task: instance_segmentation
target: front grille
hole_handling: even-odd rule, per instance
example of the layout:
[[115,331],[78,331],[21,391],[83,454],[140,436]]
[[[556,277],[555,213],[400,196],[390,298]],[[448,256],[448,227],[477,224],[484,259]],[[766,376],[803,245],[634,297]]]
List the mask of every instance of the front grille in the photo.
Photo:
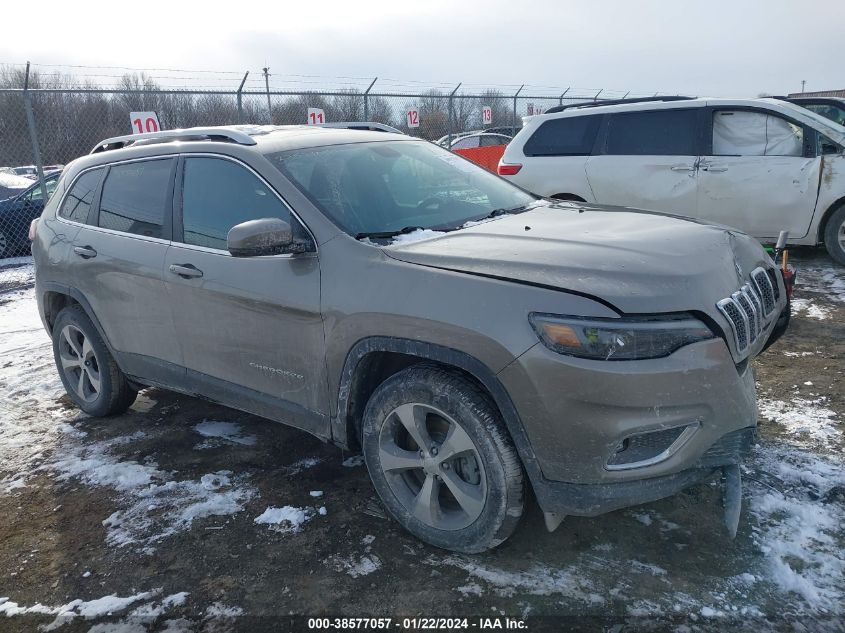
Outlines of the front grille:
[[743,285],[738,292],[734,292],[730,297],[717,301],[717,307],[730,323],[738,353],[744,353],[756,340],[765,328],[765,322],[775,309],[779,294],[776,290],[777,286],[772,284],[769,273],[761,267],[752,271],[750,282]]
[[727,434],[718,439],[702,456],[695,467],[706,468],[738,463],[751,452],[751,447],[756,440],[757,434],[757,427],[746,427]]

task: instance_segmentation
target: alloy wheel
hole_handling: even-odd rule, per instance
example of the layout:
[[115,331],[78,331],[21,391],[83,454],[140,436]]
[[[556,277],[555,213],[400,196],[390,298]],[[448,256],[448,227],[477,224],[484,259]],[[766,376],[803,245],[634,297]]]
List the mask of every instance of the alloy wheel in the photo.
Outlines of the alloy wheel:
[[63,371],[71,387],[79,398],[87,402],[94,402],[99,395],[101,386],[100,365],[89,340],[81,330],[73,325],[67,325],[61,330],[59,344],[59,355]]
[[392,492],[410,514],[427,525],[442,530],[460,530],[474,523],[483,511],[487,496],[486,474],[478,449],[468,433],[448,414],[432,406],[419,403],[402,404],[387,415],[379,436],[379,463]]

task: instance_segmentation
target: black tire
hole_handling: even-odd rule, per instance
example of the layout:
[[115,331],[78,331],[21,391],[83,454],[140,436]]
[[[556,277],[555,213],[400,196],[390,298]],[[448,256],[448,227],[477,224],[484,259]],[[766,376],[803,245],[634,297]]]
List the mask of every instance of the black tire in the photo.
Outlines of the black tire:
[[12,252],[10,239],[4,231],[0,230],[0,259],[6,258],[12,256]]
[[845,265],[845,203],[834,212],[827,222],[824,235],[824,241],[826,249],[832,258],[840,264]]
[[138,393],[132,388],[114,360],[98,331],[82,308],[75,305],[62,309],[57,316],[52,331],[54,357],[61,380],[69,396],[82,411],[97,418],[122,413],[133,403]]
[[[428,364],[419,364],[397,373],[378,387],[367,404],[364,414],[362,434],[363,453],[374,486],[389,514],[408,531],[427,543],[455,552],[476,553],[498,546],[513,533],[523,512],[525,492],[521,463],[499,413],[487,394],[476,384],[461,374]],[[430,440],[428,450],[419,450],[420,444],[411,436],[406,423],[409,419],[419,422]]]

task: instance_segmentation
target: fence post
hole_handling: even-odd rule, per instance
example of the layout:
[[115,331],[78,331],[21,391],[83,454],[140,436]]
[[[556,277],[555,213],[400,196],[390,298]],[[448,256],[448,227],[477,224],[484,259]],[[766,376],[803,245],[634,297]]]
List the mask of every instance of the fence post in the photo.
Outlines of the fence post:
[[36,167],[38,177],[43,201],[46,205],[48,197],[44,178],[43,167],[38,140],[37,133],[30,95],[28,89],[30,62],[27,62],[24,86],[24,101],[28,125],[32,146],[34,162]]
[[524,83],[516,92],[513,97],[513,102],[512,125],[512,134],[515,135],[516,133],[517,105],[517,98],[520,93],[524,87]]
[[462,84],[461,81],[449,95],[448,100],[448,113],[449,117],[448,126],[448,136],[447,147],[451,148],[451,145],[453,133],[453,127],[454,111],[453,104],[454,96]]
[[375,77],[369,86],[366,90],[364,94],[364,121],[369,121],[369,94],[374,85],[379,77]]
[[570,87],[569,87],[560,95],[559,100],[559,105],[562,106],[563,104],[563,99],[570,89]]
[[245,82],[249,74],[249,71],[246,71],[237,91],[237,123],[242,125],[243,121],[242,93]]

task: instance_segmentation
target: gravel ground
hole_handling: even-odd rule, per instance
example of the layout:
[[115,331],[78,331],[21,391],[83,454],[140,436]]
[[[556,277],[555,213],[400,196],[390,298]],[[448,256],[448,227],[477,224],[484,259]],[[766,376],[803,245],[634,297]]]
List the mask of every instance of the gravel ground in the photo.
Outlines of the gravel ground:
[[145,390],[128,414],[105,420],[81,416],[63,395],[47,339],[37,315],[31,284],[32,266],[23,259],[14,270],[16,288],[0,293],[0,630],[50,630],[103,632],[273,630],[288,613],[358,616],[567,616],[566,626],[604,626],[616,631],[672,628],[676,630],[779,629],[796,624],[802,630],[845,630],[845,472],[842,455],[845,396],[842,389],[845,343],[845,271],[820,252],[806,251],[793,258],[799,273],[793,324],[786,336],[754,362],[759,384],[760,440],[744,469],[744,502],[738,537],[731,542],[722,530],[719,486],[704,483],[675,497],[596,518],[567,518],[555,533],[546,533],[540,512],[532,506],[513,539],[492,552],[474,556],[455,555],[421,544],[383,516],[359,456],[346,454],[303,433],[210,403],[154,389]]

